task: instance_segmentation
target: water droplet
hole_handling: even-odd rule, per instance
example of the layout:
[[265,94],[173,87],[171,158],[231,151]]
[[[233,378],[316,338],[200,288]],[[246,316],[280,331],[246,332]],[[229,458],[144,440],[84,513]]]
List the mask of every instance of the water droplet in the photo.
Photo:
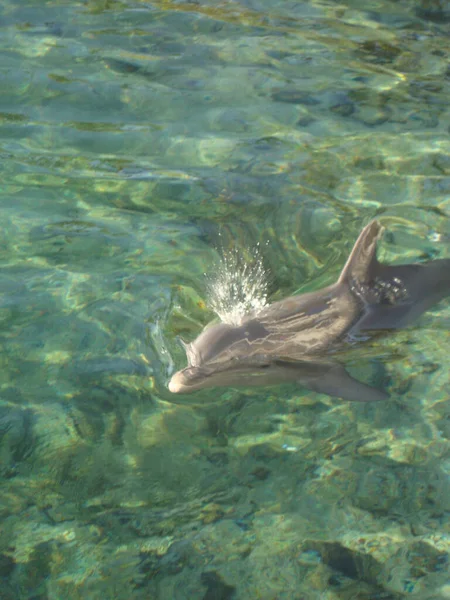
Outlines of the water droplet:
[[206,275],[207,285],[208,306],[218,315],[222,322],[234,325],[239,325],[245,317],[251,313],[255,314],[261,311],[267,304],[268,285],[267,280],[267,274],[264,268],[262,257],[257,244],[251,253],[252,257],[251,263],[247,262],[243,255],[237,248],[223,251],[219,260],[212,270],[211,274]]

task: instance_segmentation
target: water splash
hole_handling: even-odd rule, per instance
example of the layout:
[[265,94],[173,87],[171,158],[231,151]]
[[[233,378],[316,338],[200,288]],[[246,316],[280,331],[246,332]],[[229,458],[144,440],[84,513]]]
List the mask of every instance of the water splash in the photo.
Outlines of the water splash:
[[259,244],[249,252],[252,260],[247,261],[240,249],[222,250],[220,258],[215,265],[211,274],[205,274],[207,291],[207,305],[218,315],[222,322],[234,325],[240,325],[244,317],[251,313],[255,314],[262,310],[267,304],[268,288],[268,277],[264,266]]

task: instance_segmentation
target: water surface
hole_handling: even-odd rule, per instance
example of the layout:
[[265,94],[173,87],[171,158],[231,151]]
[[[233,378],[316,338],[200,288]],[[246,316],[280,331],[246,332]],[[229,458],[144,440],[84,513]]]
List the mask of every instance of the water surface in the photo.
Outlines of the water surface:
[[208,391],[182,399],[169,394],[168,377],[186,361],[176,336],[191,340],[213,316],[207,308],[205,273],[217,262],[217,247],[237,248],[251,260],[253,247],[261,246],[272,299],[334,282],[361,227],[376,216],[387,226],[381,254],[386,261],[411,261],[450,256],[450,9],[444,0],[344,2],[238,1],[233,2],[5,1],[1,7],[0,65],[1,245],[0,495],[0,595],[2,600],[129,599],[389,600],[410,597],[438,600],[449,598],[450,505],[449,304],[443,302],[411,328],[380,342],[376,349],[348,358],[354,373],[389,390],[390,402],[363,406],[328,398],[291,385],[278,388]]

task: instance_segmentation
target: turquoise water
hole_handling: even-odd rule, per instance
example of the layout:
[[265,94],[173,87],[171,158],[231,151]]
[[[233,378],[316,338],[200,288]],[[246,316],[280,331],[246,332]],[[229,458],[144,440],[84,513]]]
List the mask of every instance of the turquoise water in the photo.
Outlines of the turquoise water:
[[189,397],[172,396],[167,389],[169,375],[186,364],[177,336],[192,340],[213,316],[206,307],[205,276],[216,262],[218,244],[250,254],[260,242],[274,299],[334,282],[359,231],[371,218],[380,217],[386,229],[381,256],[387,261],[411,261],[450,256],[450,8],[448,2],[270,2],[266,0],[192,3],[89,0],[83,2],[6,0],[1,4],[0,121],[1,180],[0,369],[0,600],[118,599],[195,600],[393,600],[409,597],[437,600],[449,599],[450,505],[449,302],[439,304],[412,327],[378,343],[375,361],[368,351],[349,359],[351,368],[367,381],[373,378],[391,392],[391,401],[369,405],[351,404],[290,385],[275,388],[208,390]]

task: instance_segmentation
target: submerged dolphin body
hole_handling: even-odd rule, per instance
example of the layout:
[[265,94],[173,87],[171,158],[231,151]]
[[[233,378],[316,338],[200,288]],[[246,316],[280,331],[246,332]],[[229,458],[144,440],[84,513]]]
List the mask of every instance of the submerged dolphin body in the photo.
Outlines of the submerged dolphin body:
[[271,385],[288,381],[295,381],[312,390],[348,400],[363,401],[381,400],[388,397],[385,392],[369,386],[351,377],[340,363],[329,359],[327,355],[358,339],[367,339],[371,332],[403,328],[429,308],[450,294],[450,258],[414,264],[391,266],[380,263],[376,258],[377,242],[383,229],[378,221],[372,221],[361,232],[337,282],[330,286],[314,292],[293,296],[265,307],[257,313],[246,315],[238,326],[223,323],[207,326],[194,342],[185,345],[188,363],[186,368],[174,374],[169,383],[169,390],[174,393],[189,393],[203,388],[230,386]]

